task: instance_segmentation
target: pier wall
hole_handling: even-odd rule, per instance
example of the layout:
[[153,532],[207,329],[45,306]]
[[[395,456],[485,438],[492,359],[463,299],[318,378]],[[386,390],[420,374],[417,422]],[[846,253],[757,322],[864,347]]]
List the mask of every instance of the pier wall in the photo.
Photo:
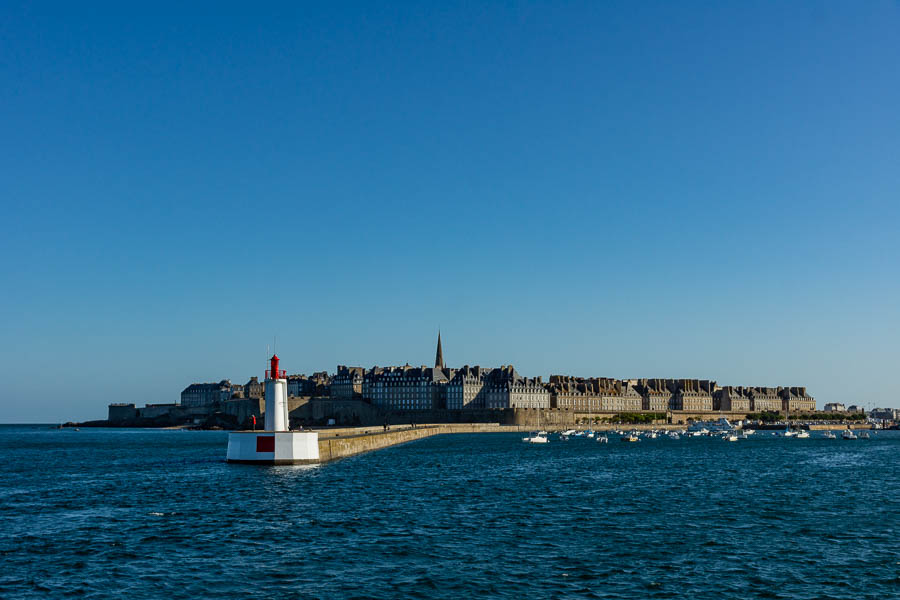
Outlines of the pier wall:
[[529,431],[528,428],[485,423],[471,423],[469,424],[433,424],[385,431],[381,428],[342,428],[318,430],[319,438],[319,451],[320,461],[324,462],[405,443],[440,434],[465,433],[510,432]]

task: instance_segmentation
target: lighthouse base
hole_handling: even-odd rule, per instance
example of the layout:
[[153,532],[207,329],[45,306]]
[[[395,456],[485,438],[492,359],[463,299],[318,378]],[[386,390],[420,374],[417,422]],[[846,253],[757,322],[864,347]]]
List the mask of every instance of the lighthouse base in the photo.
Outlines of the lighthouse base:
[[226,460],[232,463],[261,464],[275,465],[319,463],[318,432],[283,432],[263,431],[261,432],[229,432]]

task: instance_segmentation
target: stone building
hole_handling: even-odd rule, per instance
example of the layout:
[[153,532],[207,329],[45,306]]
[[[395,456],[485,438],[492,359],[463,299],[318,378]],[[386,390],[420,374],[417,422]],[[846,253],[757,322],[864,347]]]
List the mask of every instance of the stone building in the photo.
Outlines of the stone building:
[[769,387],[753,387],[751,390],[751,410],[754,412],[779,412],[783,410],[780,389]]
[[328,396],[329,380],[327,372],[315,372],[311,377],[304,374],[287,375],[288,392],[288,396],[301,397]]
[[392,410],[424,410],[443,407],[446,397],[444,388],[449,380],[447,370],[438,368],[420,367],[411,367],[407,365],[402,367],[374,367],[364,375],[362,397],[375,405]]
[[875,408],[869,414],[871,418],[882,420],[895,421],[900,420],[900,409],[888,408]]
[[745,387],[725,386],[713,392],[713,409],[717,411],[746,412],[751,412],[752,397],[751,390]]
[[446,388],[446,407],[450,409],[505,408],[550,408],[550,395],[540,378],[527,378],[519,375],[511,365],[492,369],[485,369],[479,366],[471,367],[467,365],[452,373]]
[[642,410],[643,400],[640,394],[630,382],[608,378],[591,378],[587,379],[564,376],[554,375],[550,377],[549,390],[551,397],[551,406],[581,412],[637,412]]
[[642,398],[642,410],[654,412],[667,412],[672,406],[672,393],[667,380],[663,379],[641,379],[635,381],[635,387]]
[[479,366],[470,367],[468,365],[456,370],[446,387],[446,408],[456,410],[464,409],[485,408],[485,390],[484,386],[487,370]]
[[824,407],[824,411],[829,412],[846,412],[846,409],[843,403],[826,403]]
[[264,397],[264,391],[265,387],[264,383],[259,382],[258,377],[255,376],[250,378],[246,384],[244,384],[244,398],[253,399],[259,399]]
[[365,371],[362,367],[350,367],[339,365],[331,383],[331,397],[335,399],[351,399],[361,397]]
[[223,402],[231,398],[232,392],[232,383],[228,380],[223,380],[218,383],[195,383],[190,385],[181,392],[181,406],[190,407],[208,406],[219,402]]
[[672,399],[670,406],[673,410],[703,412],[713,411],[713,399],[712,395],[716,387],[716,382],[707,380],[685,379],[675,379],[668,382],[669,388],[672,394]]
[[807,392],[805,387],[786,387],[781,389],[782,401],[782,410],[792,413],[805,412],[812,412],[816,411],[816,404],[814,399]]
[[534,378],[527,378],[518,374],[513,366],[509,365],[496,369],[492,369],[485,377],[485,408],[550,408],[550,396],[540,377]]

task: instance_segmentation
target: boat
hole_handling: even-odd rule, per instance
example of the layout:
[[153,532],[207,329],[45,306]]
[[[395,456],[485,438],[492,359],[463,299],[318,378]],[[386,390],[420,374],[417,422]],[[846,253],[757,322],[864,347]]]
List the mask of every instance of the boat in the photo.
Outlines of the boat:
[[742,429],[742,435],[747,436],[748,436],[752,435],[756,433],[756,431],[752,429]]
[[522,438],[524,442],[533,443],[540,443],[545,444],[549,442],[547,437],[543,436],[539,433],[532,436]]
[[826,430],[824,434],[824,439],[836,439],[836,437],[834,433]]
[[721,418],[716,421],[694,421],[688,428],[688,432],[700,432],[701,434],[714,433],[731,433],[736,428],[725,418]]
[[570,436],[575,434],[578,432],[574,429],[570,429],[563,432],[562,431],[562,435],[566,436]]
[[668,437],[673,440],[678,440],[681,438],[680,437],[678,433],[673,431],[673,432],[668,433]]
[[858,439],[856,435],[849,429],[847,429],[842,432],[841,438],[845,440],[854,440]]
[[599,443],[608,443],[608,437],[606,436],[598,436],[595,440]]
[[799,439],[806,439],[810,438],[810,436],[809,432],[804,430],[797,433],[796,436]]
[[623,442],[639,442],[640,438],[636,435],[632,434],[629,434],[621,438],[622,443]]
[[738,436],[732,433],[727,435],[723,436],[722,440],[729,442],[737,442],[739,438],[738,437]]
[[864,431],[859,435],[859,439],[871,439],[871,437],[869,433]]
[[798,432],[793,431],[789,428],[786,428],[782,434],[783,437],[794,437],[798,435]]

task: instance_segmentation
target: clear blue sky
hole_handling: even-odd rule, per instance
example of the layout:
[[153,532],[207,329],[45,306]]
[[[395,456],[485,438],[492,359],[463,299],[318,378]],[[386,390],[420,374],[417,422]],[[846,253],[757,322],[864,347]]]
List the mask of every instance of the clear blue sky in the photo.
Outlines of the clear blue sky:
[[0,422],[47,422],[104,417],[109,401],[172,402],[189,382],[263,375],[266,346],[276,334],[283,365],[291,372],[333,371],[337,363],[365,366],[432,362],[438,326],[449,366],[514,364],[524,375],[708,378],[734,385],[806,385],[818,401],[900,406],[892,381],[900,356],[900,3],[861,2],[382,3],[341,3],[227,6],[218,2],[185,10],[184,3],[20,5],[8,1],[0,11],[0,332]]

